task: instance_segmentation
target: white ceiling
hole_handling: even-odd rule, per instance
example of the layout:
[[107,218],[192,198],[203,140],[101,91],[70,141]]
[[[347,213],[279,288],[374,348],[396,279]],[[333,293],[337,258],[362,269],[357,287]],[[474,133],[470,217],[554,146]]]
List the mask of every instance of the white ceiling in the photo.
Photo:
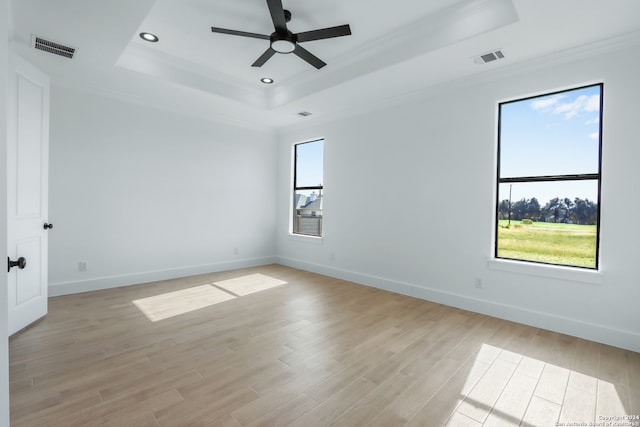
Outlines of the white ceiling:
[[[294,55],[275,54],[261,69],[250,66],[268,47],[268,40],[240,37],[210,32],[213,26],[268,35],[274,31],[266,0],[13,0],[13,48],[51,75],[55,84],[87,90],[188,114],[250,126],[277,128],[342,115],[459,78],[493,71],[553,54],[612,40],[640,43],[640,0],[398,0],[391,2],[376,0],[282,0],[293,16],[288,28],[294,33],[345,24],[351,25],[352,36],[303,43],[304,47],[327,63],[327,67],[317,70]],[[79,49],[74,59],[62,58],[30,48],[32,34]],[[495,49],[503,49],[506,59],[482,65],[474,64],[472,57]],[[159,43],[146,43],[137,36],[143,30],[160,36]],[[259,82],[261,77],[272,77],[276,83],[268,86]],[[313,115],[304,119],[296,114],[301,111],[311,111]]]

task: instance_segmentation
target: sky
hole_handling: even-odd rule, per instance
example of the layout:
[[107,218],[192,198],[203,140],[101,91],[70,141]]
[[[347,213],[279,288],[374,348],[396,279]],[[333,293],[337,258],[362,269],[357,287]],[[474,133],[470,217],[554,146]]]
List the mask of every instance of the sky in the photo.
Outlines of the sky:
[[[312,186],[323,185],[323,166],[324,140],[318,140],[307,143],[297,144],[296,148],[297,158],[296,162],[297,170],[297,186]],[[312,191],[299,191],[304,194],[310,194]]]
[[[598,173],[600,100],[600,85],[501,104],[500,143],[500,178],[545,175],[556,175],[590,173]],[[541,205],[556,197],[573,199],[577,197],[597,201],[597,181],[573,181],[569,182],[517,183],[512,184],[512,201],[536,197]],[[500,184],[499,200],[509,199],[509,184]]]

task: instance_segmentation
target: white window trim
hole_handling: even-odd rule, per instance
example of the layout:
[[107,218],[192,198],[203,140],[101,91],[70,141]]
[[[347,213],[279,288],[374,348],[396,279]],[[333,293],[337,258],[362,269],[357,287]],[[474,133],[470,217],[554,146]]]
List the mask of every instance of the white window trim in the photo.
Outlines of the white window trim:
[[549,278],[554,279],[586,283],[594,285],[602,285],[604,282],[604,276],[601,270],[583,269],[578,267],[566,266],[561,266],[523,261],[495,258],[488,259],[488,266],[489,270]]
[[290,231],[288,235],[289,239],[294,241],[298,241],[312,244],[321,245],[323,244],[323,240],[324,236],[314,236],[302,234],[297,234]]

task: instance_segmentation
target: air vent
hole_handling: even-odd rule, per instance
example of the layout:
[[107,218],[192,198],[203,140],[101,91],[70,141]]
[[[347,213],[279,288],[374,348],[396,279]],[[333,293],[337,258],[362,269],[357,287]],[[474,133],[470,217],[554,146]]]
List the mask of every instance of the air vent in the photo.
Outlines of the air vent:
[[36,49],[71,59],[73,58],[77,48],[70,47],[59,43],[44,39],[40,37],[33,35],[32,38],[32,47]]
[[301,111],[303,112],[299,112],[298,115],[305,117],[312,115],[312,113],[305,111]]
[[479,64],[484,64],[486,63],[495,61],[499,59],[503,59],[504,55],[502,51],[500,50],[495,50],[490,52],[489,52],[476,56],[473,57],[473,59],[474,63]]

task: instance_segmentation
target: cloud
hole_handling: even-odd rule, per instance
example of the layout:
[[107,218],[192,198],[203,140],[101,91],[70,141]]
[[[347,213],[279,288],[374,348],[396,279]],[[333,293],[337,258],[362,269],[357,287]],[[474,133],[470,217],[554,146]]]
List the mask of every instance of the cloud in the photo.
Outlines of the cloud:
[[599,116],[598,116],[594,118],[585,122],[585,125],[598,124],[599,124],[600,120]]
[[565,96],[561,95],[554,95],[554,96],[531,102],[531,107],[535,110],[546,110],[558,103]]
[[595,112],[599,111],[600,105],[600,94],[590,96],[582,95],[570,102],[562,102],[564,96],[560,95],[555,95],[551,97],[532,102],[531,105],[534,110],[550,111],[554,114],[559,115],[563,115],[567,120],[577,116],[581,113],[586,112]]
[[584,108],[584,111],[588,112],[592,112],[599,111],[600,107],[600,96],[598,95],[593,95],[589,97]]
[[588,137],[592,139],[598,139],[599,137],[599,132],[595,132],[588,135]]
[[553,113],[556,114],[563,114],[566,119],[570,119],[583,112],[593,112],[599,110],[600,102],[600,95],[594,95],[588,96],[586,95],[581,95],[572,102],[561,104],[555,107]]

